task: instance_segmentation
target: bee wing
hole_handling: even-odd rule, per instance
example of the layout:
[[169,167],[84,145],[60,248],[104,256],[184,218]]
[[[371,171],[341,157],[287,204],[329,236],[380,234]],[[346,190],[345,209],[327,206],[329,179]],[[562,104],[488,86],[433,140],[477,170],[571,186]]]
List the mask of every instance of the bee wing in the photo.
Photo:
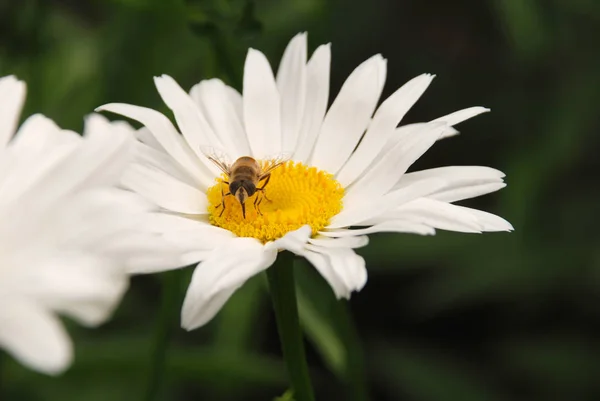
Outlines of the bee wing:
[[261,170],[261,174],[259,180],[260,180],[267,176],[271,171],[290,160],[292,156],[292,152],[281,152],[270,157],[264,158],[264,164]]
[[230,158],[226,152],[222,150],[209,146],[201,146],[200,149],[203,154],[212,162],[223,172],[228,175],[230,175],[231,167],[232,163]]

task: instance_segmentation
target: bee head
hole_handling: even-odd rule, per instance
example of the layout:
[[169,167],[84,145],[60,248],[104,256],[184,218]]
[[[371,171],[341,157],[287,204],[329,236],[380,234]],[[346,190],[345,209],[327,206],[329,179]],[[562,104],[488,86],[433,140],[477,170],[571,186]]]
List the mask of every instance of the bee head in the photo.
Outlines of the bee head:
[[256,187],[251,181],[245,180],[240,180],[231,182],[229,187],[230,193],[232,193],[241,204],[243,205],[247,198],[252,196],[256,191]]

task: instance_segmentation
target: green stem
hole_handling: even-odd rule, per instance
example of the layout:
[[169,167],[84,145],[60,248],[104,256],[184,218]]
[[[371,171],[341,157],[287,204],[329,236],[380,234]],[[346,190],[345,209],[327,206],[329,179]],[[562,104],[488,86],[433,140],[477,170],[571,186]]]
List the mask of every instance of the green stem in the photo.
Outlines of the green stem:
[[162,299],[158,317],[153,348],[149,368],[148,378],[143,395],[142,400],[147,401],[153,401],[159,399],[159,395],[164,381],[166,360],[169,343],[172,335],[177,315],[173,313],[177,308],[180,295],[180,276],[179,271],[164,273],[162,280]]
[[273,306],[275,313],[281,345],[295,401],[314,401],[314,397],[305,356],[303,337],[299,322],[294,278],[293,261],[293,254],[286,251],[279,254],[276,263],[267,270],[267,275]]

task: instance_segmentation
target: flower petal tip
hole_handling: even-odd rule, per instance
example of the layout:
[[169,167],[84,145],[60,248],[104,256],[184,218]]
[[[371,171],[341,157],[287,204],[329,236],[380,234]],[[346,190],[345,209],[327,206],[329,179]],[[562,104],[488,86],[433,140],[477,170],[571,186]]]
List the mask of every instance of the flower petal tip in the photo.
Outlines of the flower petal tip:
[[174,81],[174,79],[170,76],[166,74],[162,74],[158,76],[154,76],[153,79],[155,83],[159,82],[170,81]]
[[181,328],[188,332],[190,332],[194,330],[196,328],[193,326],[182,322],[181,324]]
[[196,329],[202,325],[196,324],[195,323],[188,315],[187,311],[183,308],[182,307],[182,311],[180,320],[180,324],[181,328],[188,332],[192,331]]
[[70,359],[69,361],[63,362],[62,362],[58,365],[50,367],[50,366],[42,368],[40,367],[36,368],[41,372],[44,373],[52,377],[58,377],[64,374],[72,362]]
[[114,113],[113,109],[119,106],[119,103],[106,103],[108,104],[101,105],[94,109],[95,112],[112,112]]

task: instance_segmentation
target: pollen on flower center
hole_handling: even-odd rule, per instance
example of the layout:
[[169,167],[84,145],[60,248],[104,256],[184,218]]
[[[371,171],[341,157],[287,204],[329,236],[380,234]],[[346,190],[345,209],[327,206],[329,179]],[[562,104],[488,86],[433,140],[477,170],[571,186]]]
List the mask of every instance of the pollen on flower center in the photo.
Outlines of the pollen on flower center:
[[[229,186],[223,183],[225,177],[216,178],[217,184],[209,188],[207,192],[210,224],[224,228],[241,237],[254,237],[265,243],[282,237],[287,233],[309,224],[314,234],[328,225],[330,219],[341,211],[344,190],[332,175],[301,163],[288,162],[272,171],[270,179],[263,192],[259,191],[245,201],[246,217],[243,217],[241,205],[234,196],[221,196],[229,192]],[[255,208],[256,196],[261,203]],[[264,180],[258,186],[263,186]],[[225,205],[223,211],[222,201]]]

